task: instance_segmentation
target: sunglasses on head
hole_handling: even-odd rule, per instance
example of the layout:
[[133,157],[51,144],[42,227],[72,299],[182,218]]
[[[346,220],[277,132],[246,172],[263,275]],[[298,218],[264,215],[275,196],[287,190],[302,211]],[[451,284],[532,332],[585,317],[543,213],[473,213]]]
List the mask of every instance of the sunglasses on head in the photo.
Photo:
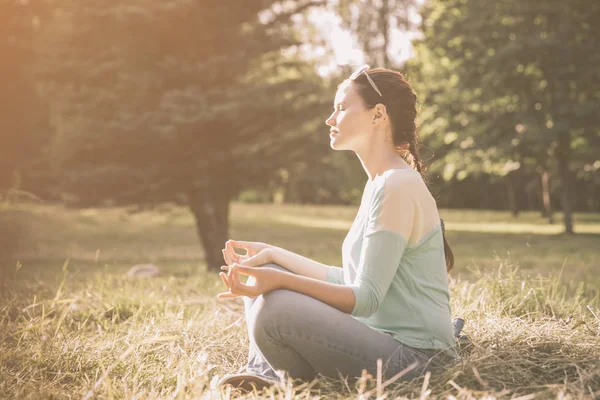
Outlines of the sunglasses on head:
[[364,73],[374,90],[383,98],[382,94],[371,78],[366,71],[369,69],[369,65],[365,64],[354,71],[349,78],[350,80],[354,80],[363,73]]

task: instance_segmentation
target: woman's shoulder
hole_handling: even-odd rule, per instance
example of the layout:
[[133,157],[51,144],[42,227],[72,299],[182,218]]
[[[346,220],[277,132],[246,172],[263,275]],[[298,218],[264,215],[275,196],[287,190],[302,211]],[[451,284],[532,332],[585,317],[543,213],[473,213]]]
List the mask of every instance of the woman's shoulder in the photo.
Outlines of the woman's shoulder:
[[395,169],[386,171],[377,177],[373,182],[376,186],[370,205],[371,212],[377,222],[375,226],[376,230],[385,230],[395,232],[402,236],[410,243],[414,243],[417,237],[421,237],[425,228],[432,229],[435,223],[439,223],[437,207],[432,196],[418,171],[412,170]]
[[402,203],[406,204],[411,203],[417,208],[425,212],[430,212],[437,209],[437,205],[434,198],[420,173],[413,169],[395,169],[386,171],[382,174],[375,190],[379,192],[376,196],[382,199],[389,199],[391,203],[397,204]]
[[413,196],[422,193],[429,192],[420,173],[412,168],[410,169],[391,169],[386,171],[374,181],[375,189],[391,193],[402,194],[406,196]]
[[416,170],[412,168],[403,168],[401,169],[392,169],[385,171],[382,175],[386,184],[399,184],[405,182],[409,182],[422,181],[422,177],[420,173]]

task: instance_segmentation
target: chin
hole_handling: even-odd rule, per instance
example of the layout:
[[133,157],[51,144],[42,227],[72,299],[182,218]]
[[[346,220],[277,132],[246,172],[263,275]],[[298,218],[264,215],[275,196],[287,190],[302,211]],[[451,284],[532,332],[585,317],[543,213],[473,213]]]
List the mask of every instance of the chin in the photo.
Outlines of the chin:
[[336,140],[331,140],[330,143],[330,147],[334,150],[341,151],[346,150],[350,150],[343,142],[342,143],[338,137]]

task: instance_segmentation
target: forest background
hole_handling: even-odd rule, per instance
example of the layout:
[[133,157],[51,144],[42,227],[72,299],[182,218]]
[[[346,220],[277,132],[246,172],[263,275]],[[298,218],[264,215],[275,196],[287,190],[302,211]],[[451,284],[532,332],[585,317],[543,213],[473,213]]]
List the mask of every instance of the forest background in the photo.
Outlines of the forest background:
[[[416,89],[420,103],[419,130],[430,187],[440,207],[509,210],[516,218],[522,210],[535,210],[550,223],[562,224],[566,233],[574,232],[573,212],[598,212],[600,203],[600,52],[597,1],[478,1],[460,0],[328,1],[246,1],[174,0],[97,1],[84,5],[68,0],[2,1],[0,32],[0,80],[0,191],[5,202],[26,201],[60,203],[70,207],[133,205],[145,208],[172,201],[190,208],[210,266],[219,263],[221,244],[228,238],[229,206],[232,201],[302,204],[358,204],[366,177],[354,153],[331,151],[325,118],[330,114],[336,86],[360,63],[403,71]],[[5,252],[15,244],[5,243]]]

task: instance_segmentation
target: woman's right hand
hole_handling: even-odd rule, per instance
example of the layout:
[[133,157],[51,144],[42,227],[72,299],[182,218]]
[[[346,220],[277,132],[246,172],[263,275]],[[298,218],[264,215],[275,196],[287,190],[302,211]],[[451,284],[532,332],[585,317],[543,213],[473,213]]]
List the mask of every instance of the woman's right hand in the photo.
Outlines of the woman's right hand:
[[[228,266],[237,263],[246,266],[253,267],[258,266],[272,262],[272,256],[273,246],[260,242],[237,241],[231,239],[226,242],[225,247],[222,251],[224,260]],[[246,250],[246,255],[237,254],[233,249],[238,248]]]

